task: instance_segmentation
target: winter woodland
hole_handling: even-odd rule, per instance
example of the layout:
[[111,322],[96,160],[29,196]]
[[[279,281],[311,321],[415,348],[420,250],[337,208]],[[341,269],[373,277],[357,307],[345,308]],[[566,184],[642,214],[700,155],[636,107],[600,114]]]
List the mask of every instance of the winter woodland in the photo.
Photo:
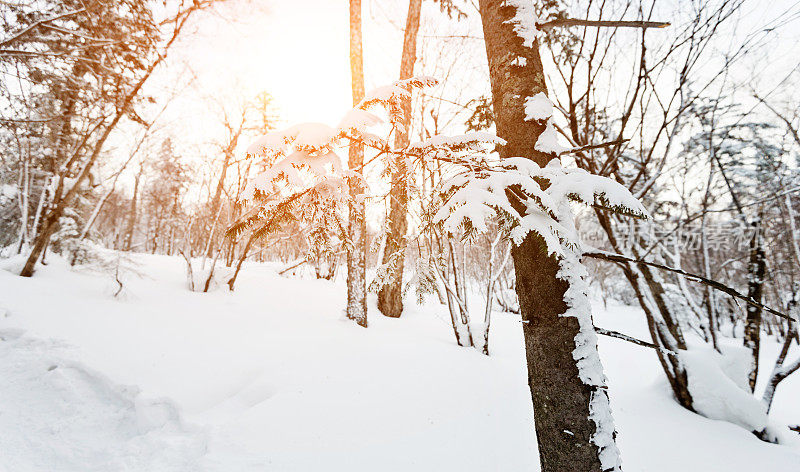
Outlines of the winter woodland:
[[795,471],[800,469],[800,163],[800,4],[749,0],[654,2],[635,0],[352,0],[348,2],[225,0],[30,0],[0,2],[0,375],[0,471],[512,470],[571,471]]

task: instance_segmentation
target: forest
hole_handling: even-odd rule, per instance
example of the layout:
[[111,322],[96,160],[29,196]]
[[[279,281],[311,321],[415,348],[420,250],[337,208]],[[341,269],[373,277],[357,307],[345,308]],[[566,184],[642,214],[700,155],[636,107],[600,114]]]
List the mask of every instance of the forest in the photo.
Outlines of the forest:
[[800,179],[800,1],[732,0],[0,0],[0,392],[0,472],[373,471],[799,471],[800,459]]

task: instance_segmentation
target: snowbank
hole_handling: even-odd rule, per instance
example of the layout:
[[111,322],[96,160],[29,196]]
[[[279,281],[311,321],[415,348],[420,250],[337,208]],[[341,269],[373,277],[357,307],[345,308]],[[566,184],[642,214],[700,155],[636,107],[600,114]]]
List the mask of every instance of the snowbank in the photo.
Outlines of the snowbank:
[[[502,313],[493,315],[492,357],[455,345],[446,309],[432,300],[425,306],[410,304],[401,319],[380,317],[371,299],[370,326],[366,331],[343,319],[344,283],[279,277],[273,265],[245,264],[235,292],[192,293],[185,288],[185,262],[179,257],[137,255],[138,269],[148,277],[126,279],[127,299],[117,301],[107,290],[116,284],[109,276],[73,272],[55,256],[29,280],[0,270],[0,354],[0,471],[17,472],[129,471],[133,472],[392,471],[537,471],[538,458],[519,317]],[[602,336],[598,342],[608,381],[624,471],[671,472],[678,470],[795,472],[800,461],[800,449],[764,443],[736,424],[709,420],[680,408],[671,396],[652,350]],[[612,305],[606,310],[595,309],[597,325],[647,339],[647,327],[639,310]],[[790,377],[777,392],[772,414],[787,424],[800,419],[800,383]],[[764,352],[774,355],[778,348],[765,342]]]
[[26,336],[19,330],[0,330],[0,400],[0,469],[11,471],[57,470],[61,472],[77,472],[122,470],[155,471],[195,471],[206,450],[206,440],[201,430],[184,424],[171,400],[144,398],[135,387],[120,386],[82,364],[60,356],[65,347],[57,341],[36,339]]
[[763,404],[743,388],[742,377],[743,370],[738,367],[741,363],[734,354],[723,356],[710,349],[705,351],[693,350],[681,352],[680,358],[687,370],[689,388],[692,398],[692,404],[697,412],[708,418],[725,421],[739,425],[749,431],[762,431],[767,424],[766,410]]

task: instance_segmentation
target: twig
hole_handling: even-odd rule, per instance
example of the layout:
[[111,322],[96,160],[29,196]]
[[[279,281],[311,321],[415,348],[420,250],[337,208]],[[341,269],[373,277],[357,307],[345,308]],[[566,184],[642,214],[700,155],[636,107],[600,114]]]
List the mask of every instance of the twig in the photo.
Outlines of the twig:
[[81,8],[77,10],[70,11],[47,18],[37,21],[29,26],[23,29],[4,40],[0,41],[0,46],[4,46],[19,38],[28,32],[43,24],[63,18],[85,12],[85,8]]
[[631,139],[617,139],[617,140],[596,144],[588,145],[576,148],[569,149],[559,154],[566,154],[580,152],[588,150],[606,147],[622,144],[630,140]]
[[124,287],[119,277],[119,271],[121,259],[118,255],[117,264],[115,268],[115,280],[119,287],[114,294],[114,298],[118,297],[118,296],[122,291]]
[[619,332],[598,327],[595,327],[596,333],[602,335],[619,339],[659,351],[666,355],[677,356],[676,352],[663,348],[653,343],[642,340]]

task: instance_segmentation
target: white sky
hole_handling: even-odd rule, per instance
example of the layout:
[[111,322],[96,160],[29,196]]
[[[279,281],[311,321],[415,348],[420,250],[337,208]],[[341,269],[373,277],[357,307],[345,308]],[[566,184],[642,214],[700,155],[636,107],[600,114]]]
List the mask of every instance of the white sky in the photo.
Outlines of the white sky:
[[[349,31],[348,2],[344,0],[230,0],[219,7],[217,15],[205,15],[171,56],[173,75],[181,62],[188,64],[197,77],[190,93],[180,99],[196,103],[181,105],[181,109],[196,109],[185,118],[192,120],[203,114],[205,123],[191,123],[189,134],[210,125],[215,113],[208,113],[208,103],[198,104],[212,96],[217,100],[234,101],[255,96],[258,92],[266,91],[273,96],[279,112],[286,124],[318,120],[333,125],[351,105],[349,63]],[[366,81],[367,89],[396,80],[402,43],[402,33],[408,4],[407,0],[363,0],[363,19]],[[473,18],[457,24],[448,21],[432,1],[424,1],[422,34],[432,35],[455,32],[480,37],[482,33],[474,7],[466,7]],[[797,3],[790,0],[778,0],[769,2],[751,2],[743,12],[745,29],[751,31],[754,26]],[[471,47],[459,60],[460,67],[481,67],[483,46],[479,39],[466,43]],[[774,49],[778,61],[798,62],[797,34],[794,34],[788,50]],[[447,84],[449,94],[456,87],[469,87],[473,84],[463,83]],[[659,4],[664,15],[669,16],[671,1]],[[429,67],[422,67],[418,64],[417,73],[436,73]],[[435,61],[438,51],[427,50],[428,61]],[[474,95],[479,95],[489,84],[479,84]]]
[[[275,98],[282,117],[289,123],[311,121],[336,122],[351,105],[349,58],[349,23],[348,2],[341,0],[232,0],[231,4],[221,9],[221,16],[207,17],[198,25],[198,33],[181,45],[180,55],[198,75],[198,88],[211,92],[232,87],[238,88],[241,93],[252,96],[261,91],[267,91]],[[376,21],[382,23],[387,14],[392,15],[396,7],[404,7],[405,2],[392,0],[368,1],[364,2],[364,25],[367,71],[367,89],[376,85],[376,76],[382,76],[380,82],[395,80],[399,67],[401,30],[391,27],[382,29],[379,35],[373,34]]]

